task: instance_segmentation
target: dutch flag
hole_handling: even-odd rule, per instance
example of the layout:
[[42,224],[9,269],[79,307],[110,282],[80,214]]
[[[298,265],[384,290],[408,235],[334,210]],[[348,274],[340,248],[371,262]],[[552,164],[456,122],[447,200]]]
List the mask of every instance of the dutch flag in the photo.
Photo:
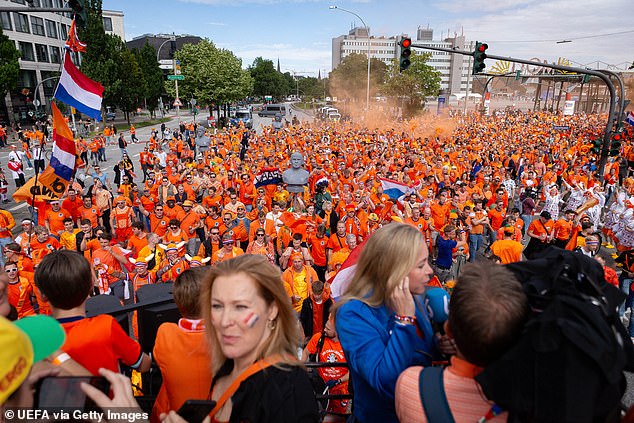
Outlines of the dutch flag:
[[634,112],[630,111],[626,117],[625,121],[632,126],[634,126]]
[[391,200],[396,200],[410,191],[410,188],[405,184],[392,180],[380,178],[380,180],[383,190],[384,194],[388,195]]
[[72,107],[98,121],[101,121],[101,105],[104,88],[100,83],[92,80],[80,72],[72,62],[69,51],[65,55],[64,64],[58,85],[54,95],[54,98]]

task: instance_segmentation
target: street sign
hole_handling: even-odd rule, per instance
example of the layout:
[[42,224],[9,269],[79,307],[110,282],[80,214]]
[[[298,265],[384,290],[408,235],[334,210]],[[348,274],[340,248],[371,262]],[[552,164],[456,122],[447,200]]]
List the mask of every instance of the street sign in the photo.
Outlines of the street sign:
[[40,100],[36,99],[33,100],[33,104],[35,107],[39,107],[41,103],[40,104]]
[[194,100],[193,98],[188,102],[193,106],[195,106],[197,102],[195,98]]
[[168,75],[167,78],[169,80],[183,80],[185,79],[184,75]]
[[183,105],[181,101],[178,99],[177,99],[173,102],[173,106],[176,107],[181,107]]

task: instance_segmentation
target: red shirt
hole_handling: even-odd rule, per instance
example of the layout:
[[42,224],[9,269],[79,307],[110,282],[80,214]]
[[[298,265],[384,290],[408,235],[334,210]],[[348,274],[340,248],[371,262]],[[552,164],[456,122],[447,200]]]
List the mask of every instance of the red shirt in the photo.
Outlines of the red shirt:
[[66,340],[61,349],[94,375],[98,375],[98,368],[104,368],[119,373],[119,361],[129,366],[139,363],[142,355],[141,346],[126,334],[118,323],[112,316],[106,314],[90,318],[79,317],[75,318],[59,319],[66,332]]

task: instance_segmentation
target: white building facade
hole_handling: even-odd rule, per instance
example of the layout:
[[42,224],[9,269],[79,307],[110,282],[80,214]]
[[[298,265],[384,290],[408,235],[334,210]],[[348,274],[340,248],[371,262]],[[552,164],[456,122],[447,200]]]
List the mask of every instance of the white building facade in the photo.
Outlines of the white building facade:
[[[354,28],[349,33],[332,39],[332,67],[333,71],[345,57],[352,53],[367,55],[369,44],[371,57],[381,60],[387,64],[391,64],[397,57],[397,42],[401,36],[383,37],[370,37],[366,28]],[[413,49],[414,53],[431,53],[431,58],[426,62],[441,74],[441,90],[447,95],[471,92],[471,70],[472,62],[470,57],[442,52],[418,49]],[[475,43],[466,41],[464,35],[449,37],[439,40],[433,40],[433,30],[426,28],[418,28],[415,44],[426,45],[431,47],[454,48],[470,51],[474,48]]]
[[[16,89],[8,93],[0,104],[0,124],[19,122],[27,125],[34,122],[38,113],[48,113],[51,100],[60,74],[64,52],[64,47],[72,20],[70,13],[52,12],[21,12],[1,11],[0,17],[4,34],[15,43],[17,49],[21,52],[19,81]],[[63,0],[33,0],[29,2],[25,0],[0,0],[0,6],[4,8],[23,8],[27,6],[49,8],[63,8],[68,6]],[[110,18],[111,33],[124,37],[122,12],[103,11],[104,23]]]

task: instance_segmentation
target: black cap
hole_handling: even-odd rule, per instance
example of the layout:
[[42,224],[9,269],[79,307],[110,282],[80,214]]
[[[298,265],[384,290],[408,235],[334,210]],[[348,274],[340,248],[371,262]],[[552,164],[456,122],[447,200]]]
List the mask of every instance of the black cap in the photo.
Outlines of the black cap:
[[540,213],[540,217],[542,217],[546,219],[551,219],[551,214],[547,211],[543,211]]

